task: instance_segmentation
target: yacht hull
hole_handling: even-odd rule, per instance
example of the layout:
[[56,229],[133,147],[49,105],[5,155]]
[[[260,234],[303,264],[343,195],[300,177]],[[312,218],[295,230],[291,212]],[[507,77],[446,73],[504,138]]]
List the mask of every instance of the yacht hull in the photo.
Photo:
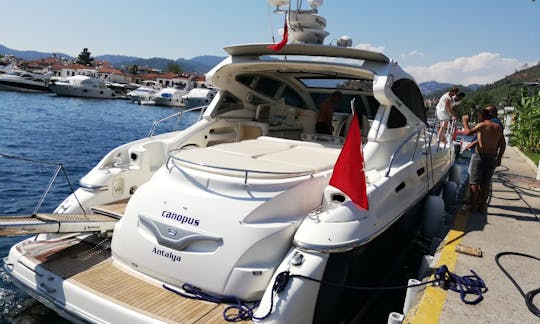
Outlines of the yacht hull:
[[87,88],[73,87],[69,87],[58,85],[50,85],[51,90],[57,95],[60,96],[74,97],[93,98],[111,99],[120,98],[112,90],[108,89],[97,89]]
[[[38,300],[72,321],[108,322],[129,321],[136,323],[188,321],[196,323],[223,322],[221,314],[225,306],[200,302],[194,303],[163,288],[164,282],[153,275],[141,273],[139,264],[135,268],[111,254],[111,240],[92,235],[62,238],[40,234],[37,239],[31,238],[14,246],[5,260],[6,273],[21,287]],[[405,206],[389,226],[374,233],[369,240],[335,248],[333,252],[321,245],[314,244],[299,246],[299,238],[291,245],[274,272],[273,278],[267,281],[267,287],[256,316],[263,317],[269,310],[272,299],[272,311],[263,323],[303,322],[324,323],[339,321],[349,322],[367,316],[366,310],[374,297],[373,292],[362,292],[322,285],[300,278],[292,278],[282,292],[270,298],[277,274],[286,271],[319,280],[355,286],[395,285],[400,284],[387,279],[396,260],[402,252],[403,242],[407,242],[418,227],[423,199],[429,194],[437,194],[446,177],[450,164],[443,164],[438,171],[436,183],[421,196],[411,197],[411,205]],[[160,307],[152,308],[146,306],[153,297]],[[178,305],[191,303],[183,309]],[[173,289],[182,290],[178,284]],[[226,238],[229,244],[233,238]],[[302,262],[297,263],[300,254]],[[122,253],[123,248],[115,248]],[[243,285],[251,285],[244,280]],[[138,299],[139,294],[146,296]]]
[[48,86],[44,84],[26,83],[17,82],[0,80],[0,89],[3,90],[9,90],[29,92],[51,92],[51,90]]

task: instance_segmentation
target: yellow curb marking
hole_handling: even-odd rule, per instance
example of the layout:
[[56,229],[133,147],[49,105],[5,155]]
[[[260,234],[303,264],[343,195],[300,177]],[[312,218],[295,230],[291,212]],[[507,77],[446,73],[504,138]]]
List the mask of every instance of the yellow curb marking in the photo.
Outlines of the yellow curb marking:
[[[447,291],[437,286],[428,286],[425,290],[423,295],[417,307],[409,312],[404,319],[402,323],[423,323],[438,323],[447,295]],[[446,265],[450,273],[454,271],[457,260],[457,254],[454,247],[459,244],[464,236],[465,230],[469,216],[469,212],[464,212],[460,210],[457,215],[453,226],[446,236],[442,250],[435,268]],[[428,280],[434,280],[433,276]]]

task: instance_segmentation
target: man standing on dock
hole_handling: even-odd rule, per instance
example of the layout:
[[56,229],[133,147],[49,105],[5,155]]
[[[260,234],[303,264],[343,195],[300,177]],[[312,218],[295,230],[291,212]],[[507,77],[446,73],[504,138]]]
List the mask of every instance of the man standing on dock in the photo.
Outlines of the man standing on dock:
[[469,120],[469,115],[464,115],[462,119],[465,132],[467,136],[477,134],[477,142],[476,152],[471,158],[471,170],[470,183],[473,212],[482,211],[487,208],[488,188],[494,171],[496,166],[500,165],[506,146],[501,126],[491,120],[490,112],[486,109],[482,109],[479,115],[480,119],[478,124],[474,128],[470,129],[468,124]]

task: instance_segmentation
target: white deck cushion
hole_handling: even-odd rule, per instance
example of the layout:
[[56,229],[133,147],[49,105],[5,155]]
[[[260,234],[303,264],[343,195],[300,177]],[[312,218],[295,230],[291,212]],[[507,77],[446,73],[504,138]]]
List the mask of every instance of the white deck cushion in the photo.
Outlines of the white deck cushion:
[[272,178],[279,179],[298,176],[298,174],[313,173],[332,170],[341,149],[326,147],[316,143],[273,138],[264,136],[253,140],[248,140],[236,143],[221,144],[206,148],[178,151],[174,152],[172,156],[178,158],[174,161],[186,171],[189,169],[202,170],[209,173],[239,177],[245,177],[245,170],[249,171],[249,178]]

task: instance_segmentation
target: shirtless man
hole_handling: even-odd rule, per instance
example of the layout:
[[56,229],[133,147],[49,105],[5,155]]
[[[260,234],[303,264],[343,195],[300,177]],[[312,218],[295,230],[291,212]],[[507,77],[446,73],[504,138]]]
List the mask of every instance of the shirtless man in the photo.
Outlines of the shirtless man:
[[342,94],[340,91],[335,91],[322,103],[317,120],[316,127],[316,132],[319,134],[324,134],[333,135],[333,128],[332,124],[333,118],[333,112],[334,108],[339,102],[341,100]]
[[465,114],[462,118],[465,134],[468,136],[475,134],[477,135],[477,143],[476,152],[471,158],[471,174],[470,181],[472,208],[474,212],[486,210],[487,205],[488,189],[491,178],[496,167],[501,164],[501,160],[506,147],[501,126],[491,120],[488,109],[482,109],[479,115],[480,119],[478,124],[474,128],[470,129],[468,124],[469,120],[469,116]]

